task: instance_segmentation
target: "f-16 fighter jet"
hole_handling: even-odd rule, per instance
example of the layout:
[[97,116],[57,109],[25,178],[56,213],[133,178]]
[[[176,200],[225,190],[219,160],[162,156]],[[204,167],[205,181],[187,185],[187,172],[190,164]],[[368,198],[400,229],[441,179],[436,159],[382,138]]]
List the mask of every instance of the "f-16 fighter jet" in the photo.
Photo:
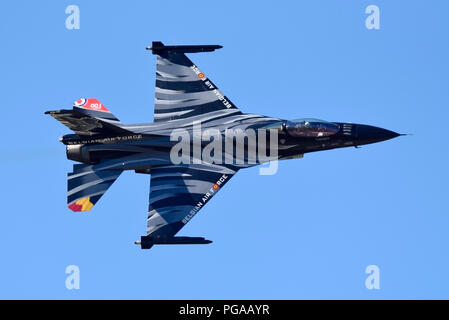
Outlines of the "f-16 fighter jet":
[[187,57],[185,53],[209,52],[223,47],[216,45],[187,45],[167,46],[160,42],[154,42],[147,49],[157,56],[154,113],[154,122],[143,124],[123,124],[101,102],[93,98],[83,98],[75,101],[72,109],[45,112],[75,132],[61,137],[60,141],[66,145],[67,158],[80,163],[73,165],[73,172],[68,174],[68,208],[74,211],[90,211],[98,201],[125,169],[151,175],[147,229],[147,234],[136,242],[144,250],[158,244],[204,244],[212,242],[202,237],[175,236],[240,169],[266,163],[270,165],[278,160],[301,158],[305,153],[352,146],[356,147],[397,137],[397,133],[374,126],[309,119],[286,120],[261,115],[244,113],[225,96],[204,72]]

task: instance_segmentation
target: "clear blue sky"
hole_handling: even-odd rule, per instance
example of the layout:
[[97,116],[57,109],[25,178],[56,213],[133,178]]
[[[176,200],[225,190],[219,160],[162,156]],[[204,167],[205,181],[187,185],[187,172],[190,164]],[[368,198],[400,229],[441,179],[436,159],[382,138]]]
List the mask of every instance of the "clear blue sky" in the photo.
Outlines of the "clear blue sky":
[[[2,101],[1,151],[2,181],[0,224],[0,298],[46,298],[253,299],[354,298],[358,299],[401,298],[449,298],[449,216],[448,205],[449,35],[449,1],[328,1],[121,1],[2,1],[0,8],[0,82]],[[181,231],[182,235],[203,236],[215,242],[207,246],[159,246],[145,252],[132,243],[145,233],[150,177],[127,172],[120,177],[91,212],[78,214],[66,208],[66,174],[72,166],[58,137],[70,131],[43,112],[49,110],[69,107],[79,97],[96,97],[125,123],[153,121],[155,57],[144,49],[154,39],[171,44],[222,44],[224,48],[213,53],[189,55],[241,110],[284,118],[310,117],[374,125],[412,135],[369,146],[307,154],[304,159],[281,162],[276,176],[259,176],[257,168],[243,170]],[[77,3],[81,13],[80,30],[65,29],[65,7]],[[81,268],[80,290],[65,289],[65,267],[74,264]],[[365,289],[365,268],[372,263],[380,267],[380,290]],[[365,8],[372,3],[380,7],[380,30],[367,30]]]

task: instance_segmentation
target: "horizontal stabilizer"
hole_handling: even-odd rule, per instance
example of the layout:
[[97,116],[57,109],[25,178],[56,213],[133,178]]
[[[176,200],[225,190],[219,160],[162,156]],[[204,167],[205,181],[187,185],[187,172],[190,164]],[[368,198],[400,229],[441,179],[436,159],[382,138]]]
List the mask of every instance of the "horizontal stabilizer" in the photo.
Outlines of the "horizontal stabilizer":
[[142,236],[140,241],[136,241],[135,244],[140,244],[142,249],[150,249],[154,245],[161,245],[184,244],[208,244],[213,242],[202,237],[187,237],[183,236],[173,237],[158,237],[146,236]]
[[91,165],[75,164],[74,166],[73,173],[68,173],[68,199],[67,197],[68,208],[75,212],[84,211],[89,211],[97,202],[123,171],[119,170],[109,170],[95,171]]

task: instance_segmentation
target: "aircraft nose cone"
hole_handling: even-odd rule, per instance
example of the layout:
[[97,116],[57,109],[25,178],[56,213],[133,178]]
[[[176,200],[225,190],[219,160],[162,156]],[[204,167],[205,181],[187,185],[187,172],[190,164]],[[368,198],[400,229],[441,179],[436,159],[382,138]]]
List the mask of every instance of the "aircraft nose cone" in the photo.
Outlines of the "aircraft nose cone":
[[357,125],[357,140],[363,144],[367,143],[371,143],[383,141],[394,138],[399,136],[400,134],[389,130],[378,127],[366,125]]

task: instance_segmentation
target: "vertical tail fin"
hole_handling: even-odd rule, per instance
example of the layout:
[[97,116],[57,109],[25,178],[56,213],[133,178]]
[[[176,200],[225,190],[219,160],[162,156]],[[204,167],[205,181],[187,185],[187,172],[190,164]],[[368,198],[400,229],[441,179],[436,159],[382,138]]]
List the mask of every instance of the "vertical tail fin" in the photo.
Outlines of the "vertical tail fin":
[[116,122],[117,123],[121,122],[97,99],[93,98],[81,98],[73,103],[73,110],[79,111],[94,118],[108,122],[112,123]]
[[129,134],[130,132],[122,128],[121,123],[101,102],[94,98],[82,98],[74,102],[73,109],[49,111],[45,112],[45,113],[50,115],[80,136],[91,136],[101,134],[112,135]]

